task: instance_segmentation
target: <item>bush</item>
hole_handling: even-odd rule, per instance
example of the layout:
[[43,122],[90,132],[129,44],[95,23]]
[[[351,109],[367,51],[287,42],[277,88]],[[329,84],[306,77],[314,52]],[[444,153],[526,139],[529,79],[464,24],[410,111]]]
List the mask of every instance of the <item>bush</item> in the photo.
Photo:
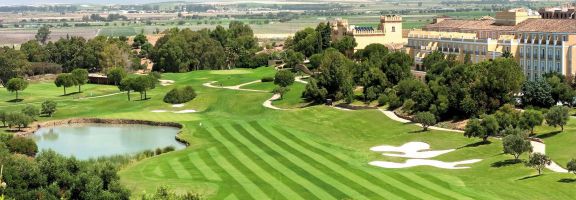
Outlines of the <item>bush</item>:
[[161,155],[163,152],[161,148],[156,148],[155,151],[155,155]]
[[56,110],[57,108],[57,103],[55,101],[49,100],[47,100],[43,102],[41,106],[41,113],[46,115],[50,117],[51,117]]
[[196,94],[194,90],[191,86],[185,86],[187,87],[179,88],[175,88],[168,92],[165,96],[163,100],[167,103],[175,104],[179,104],[188,102],[192,100],[196,97]]
[[261,82],[273,82],[274,80],[274,78],[272,77],[263,77],[261,80]]
[[29,64],[31,64],[27,73],[27,75],[32,76],[36,75],[51,74],[58,74],[62,73],[62,69],[61,65],[53,63],[37,62],[32,62]]
[[163,149],[163,153],[167,153],[175,150],[175,147],[173,146],[168,146]]
[[378,102],[378,106],[382,106],[386,105],[387,102],[388,104],[388,96],[383,94],[379,96],[377,100]]
[[36,106],[32,105],[28,105],[22,109],[22,113],[30,117],[34,120],[36,119],[36,118],[40,113],[40,111]]
[[419,123],[422,125],[424,131],[427,131],[429,126],[432,126],[436,124],[437,123],[435,115],[429,112],[420,112],[416,114],[414,118],[414,122]]
[[6,115],[6,120],[9,127],[13,127],[16,126],[20,131],[20,129],[28,126],[33,120],[31,117],[22,113],[10,113]]
[[407,113],[412,113],[412,111],[414,107],[417,104],[411,99],[407,99],[402,106],[402,111],[403,111]]
[[291,85],[294,83],[295,79],[295,75],[290,71],[286,70],[282,70],[277,72],[274,79],[274,84],[278,85],[282,87],[286,87]]
[[35,156],[38,151],[38,148],[36,144],[32,139],[23,137],[13,137],[5,143],[11,153],[17,153],[27,155],[32,157]]

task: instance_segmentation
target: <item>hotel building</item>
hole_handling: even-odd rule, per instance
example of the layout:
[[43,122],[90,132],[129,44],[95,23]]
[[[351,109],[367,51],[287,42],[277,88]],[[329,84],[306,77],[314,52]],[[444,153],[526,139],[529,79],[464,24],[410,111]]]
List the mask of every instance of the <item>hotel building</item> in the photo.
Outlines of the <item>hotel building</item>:
[[382,44],[386,46],[390,49],[401,49],[406,41],[403,37],[402,20],[402,16],[392,15],[380,16],[380,22],[377,29],[367,26],[357,26],[348,24],[347,20],[337,20],[331,23],[332,29],[332,41],[336,41],[345,36],[353,36],[358,45],[355,47],[354,51],[365,48],[368,44],[377,43]]
[[549,72],[557,72],[567,76],[573,76],[576,72],[576,21],[564,19],[541,19],[538,13],[530,10],[522,9],[513,9],[497,13],[495,18],[487,17],[477,20],[456,20],[443,17],[435,19],[433,24],[429,24],[421,30],[413,30],[408,35],[407,51],[413,57],[416,64],[415,70],[426,70],[421,66],[422,60],[429,53],[437,50],[447,54],[456,54],[458,59],[463,60],[466,54],[470,55],[473,63],[501,57],[505,52],[509,52],[518,62],[523,69],[526,76],[529,80],[534,80]]

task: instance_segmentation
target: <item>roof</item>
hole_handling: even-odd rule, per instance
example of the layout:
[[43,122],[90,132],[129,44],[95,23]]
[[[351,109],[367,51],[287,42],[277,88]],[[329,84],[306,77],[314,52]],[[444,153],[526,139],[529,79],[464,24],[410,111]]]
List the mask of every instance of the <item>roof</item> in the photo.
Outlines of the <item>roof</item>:
[[576,33],[576,23],[573,23],[573,21],[567,21],[568,19],[528,19],[522,22],[515,26],[508,26],[494,25],[495,20],[458,20],[450,19],[439,22],[435,24],[430,24],[425,26],[425,30],[448,29],[475,30],[486,30],[509,31],[532,32],[563,32]]
[[425,29],[429,30],[432,29],[456,29],[479,30],[498,30],[503,31],[512,30],[515,28],[512,26],[502,26],[494,25],[495,20],[463,20],[451,19],[447,19],[434,24],[425,25]]
[[532,32],[563,32],[576,33],[576,23],[573,21],[567,21],[572,19],[529,19],[515,26],[515,31]]
[[357,31],[374,31],[373,27],[360,27],[358,26],[353,28]]

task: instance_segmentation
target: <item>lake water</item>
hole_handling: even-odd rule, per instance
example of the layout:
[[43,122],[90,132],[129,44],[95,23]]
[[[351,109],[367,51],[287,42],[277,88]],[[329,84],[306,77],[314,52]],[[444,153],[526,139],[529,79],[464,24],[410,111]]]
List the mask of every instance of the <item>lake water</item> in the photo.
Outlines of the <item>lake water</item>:
[[85,159],[124,154],[133,154],[148,150],[152,150],[169,146],[173,146],[177,149],[182,149],[186,146],[176,141],[175,137],[179,130],[178,128],[157,126],[139,125],[92,124],[72,124],[70,125],[42,128],[37,131],[32,137],[37,143],[39,150],[51,149],[61,154],[68,156],[74,156],[79,159],[85,160]]

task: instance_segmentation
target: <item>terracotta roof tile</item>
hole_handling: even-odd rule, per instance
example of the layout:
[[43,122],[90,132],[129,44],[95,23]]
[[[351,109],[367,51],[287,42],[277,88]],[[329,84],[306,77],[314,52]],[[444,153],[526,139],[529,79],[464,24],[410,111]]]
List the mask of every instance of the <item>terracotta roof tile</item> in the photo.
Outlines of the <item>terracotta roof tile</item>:
[[430,24],[426,25],[424,29],[430,30],[433,29],[455,29],[478,30],[500,30],[504,31],[508,30],[512,30],[515,28],[512,26],[502,26],[492,25],[496,22],[493,20],[465,20],[447,19],[435,24]]
[[529,19],[515,26],[515,31],[532,32],[559,32],[576,33],[576,21],[569,19]]

